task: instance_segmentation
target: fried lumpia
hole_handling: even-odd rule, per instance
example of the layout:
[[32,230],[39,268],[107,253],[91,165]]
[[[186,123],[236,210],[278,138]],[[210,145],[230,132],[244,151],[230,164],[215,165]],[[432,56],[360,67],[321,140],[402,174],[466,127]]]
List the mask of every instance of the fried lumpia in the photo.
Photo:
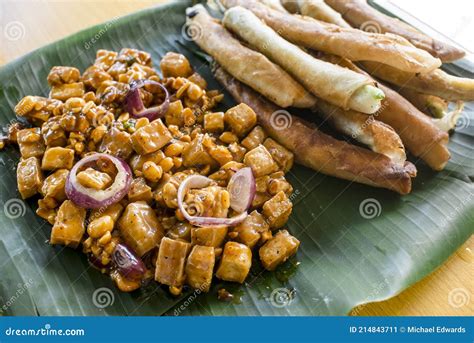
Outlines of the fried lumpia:
[[288,0],[283,2],[283,4],[291,2],[293,5],[288,8],[295,10],[291,13],[296,13],[298,12],[303,15],[325,22],[335,24],[341,27],[350,28],[352,27],[342,18],[341,14],[333,9],[322,0]]
[[[296,46],[281,38],[278,34],[265,24],[250,11],[242,7],[237,6],[227,10],[223,19],[223,25],[238,35],[253,47],[265,54],[291,74],[312,93],[320,98],[345,109],[352,109],[368,114],[376,112],[379,108],[384,93],[374,86],[374,82],[368,77],[326,62],[316,59]],[[250,66],[256,70],[255,66]]]
[[459,118],[464,108],[464,101],[457,101],[452,110],[449,109],[449,105],[447,101],[436,96],[423,94],[407,88],[402,88],[397,90],[401,95],[422,112],[430,116],[430,118],[434,125],[443,131],[448,132],[454,129]]
[[[381,110],[374,115],[377,119],[391,126],[399,135],[406,148],[414,155],[422,159],[434,170],[442,170],[445,166],[450,158],[450,154],[447,147],[449,137],[445,130],[438,127],[440,123],[436,123],[430,118],[421,112],[408,101],[399,94],[383,84],[379,83],[379,87],[383,90],[386,95]],[[318,53],[316,56],[326,61],[340,65],[363,74],[367,74],[347,59],[337,56]]]
[[422,112],[433,117],[438,118],[442,118],[447,114],[448,110],[448,102],[440,97],[435,96],[421,93],[411,89],[407,88],[400,88],[396,90],[402,95],[402,96],[413,104],[417,108]]
[[291,116],[291,125],[283,127],[274,124],[274,115],[280,108],[267,101],[249,88],[234,79],[221,68],[215,68],[214,73],[216,78],[238,102],[243,102],[252,107],[257,114],[259,123],[265,128],[269,135],[294,153],[298,163],[325,174],[377,187],[386,188],[405,195],[411,191],[411,177],[416,176],[416,168],[409,161],[402,166],[392,162],[388,157],[335,139],[311,127],[309,123],[295,116]]
[[195,42],[218,62],[231,74],[239,80],[248,85],[281,107],[287,107],[291,106],[295,107],[306,108],[312,107],[315,103],[316,99],[280,67],[272,62],[262,54],[252,50],[244,46],[236,39],[223,27],[211,17],[203,6],[199,4],[187,9],[187,19],[188,25],[198,25],[200,34],[193,37]]
[[444,99],[454,101],[459,100],[470,101],[474,100],[474,79],[457,77],[449,74],[439,69],[433,71],[428,73],[411,73],[402,71],[384,64],[371,62],[360,62],[363,66],[370,74],[397,86],[409,88],[425,94],[435,95]]
[[225,7],[242,6],[250,10],[287,40],[295,44],[309,48],[345,57],[353,61],[367,60],[387,63],[399,69],[411,72],[427,72],[437,68],[441,65],[441,61],[425,51],[415,47],[405,39],[395,35],[370,33],[355,29],[338,27],[337,25],[321,22],[312,18],[283,13],[272,9],[257,1],[251,0],[221,0]]
[[362,0],[326,0],[327,3],[335,10],[342,14],[343,18],[354,27],[363,30],[367,23],[373,23],[374,30],[381,31],[378,33],[391,33],[396,34],[405,38],[415,46],[428,52],[435,57],[439,58],[444,62],[450,62],[463,57],[465,52],[444,42],[438,41],[420,32],[411,26],[397,19],[388,16],[378,11]]
[[387,156],[395,163],[402,165],[406,162],[406,153],[402,142],[399,136],[391,127],[376,119],[373,115],[368,116],[358,112],[350,110],[346,111],[341,108],[320,100],[317,105],[318,110],[330,123],[333,127],[339,131],[368,146],[373,151]]

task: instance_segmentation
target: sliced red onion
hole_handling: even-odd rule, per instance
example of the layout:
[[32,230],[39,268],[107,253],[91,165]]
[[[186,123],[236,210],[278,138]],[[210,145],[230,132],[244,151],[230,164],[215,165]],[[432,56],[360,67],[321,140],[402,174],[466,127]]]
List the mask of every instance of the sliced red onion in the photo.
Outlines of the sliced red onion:
[[[145,80],[141,80],[133,81],[130,86],[130,89],[125,98],[125,109],[132,117],[137,118],[145,117],[152,121],[158,118],[162,118],[168,110],[170,101],[169,100],[169,94],[167,90],[163,85],[158,82],[151,80]],[[140,95],[139,89],[146,85],[151,85],[158,86],[165,94],[165,99],[162,104],[152,107],[146,109],[144,105]]]
[[248,216],[247,212],[243,212],[231,218],[202,217],[190,215],[186,210],[184,206],[184,198],[188,190],[194,188],[203,188],[209,186],[213,183],[213,180],[201,175],[190,175],[181,183],[178,189],[177,196],[177,200],[179,208],[183,215],[192,225],[204,227],[215,226],[234,226],[238,224],[244,220]]
[[120,243],[116,245],[116,246],[112,254],[112,261],[114,266],[121,275],[129,279],[133,279],[134,280],[139,279],[145,274],[146,270],[145,264],[143,262],[134,252],[131,248],[124,244]]
[[[66,182],[65,189],[67,197],[77,205],[86,208],[96,208],[107,207],[120,201],[128,192],[130,188],[132,179],[132,173],[130,168],[124,160],[105,153],[96,153],[85,157],[75,164],[68,175]],[[77,177],[77,172],[82,167],[100,159],[106,159],[112,162],[115,166],[117,170],[117,174],[112,185],[104,190],[97,190],[85,187],[78,182]]]
[[231,178],[228,184],[227,189],[230,195],[230,207],[235,211],[240,213],[246,211],[251,205],[255,196],[256,186],[255,179],[251,167],[245,167],[236,172]]
[[111,268],[109,267],[111,266],[102,264],[101,260],[92,254],[88,256],[88,260],[91,265],[101,271],[104,270],[102,269],[108,270]]

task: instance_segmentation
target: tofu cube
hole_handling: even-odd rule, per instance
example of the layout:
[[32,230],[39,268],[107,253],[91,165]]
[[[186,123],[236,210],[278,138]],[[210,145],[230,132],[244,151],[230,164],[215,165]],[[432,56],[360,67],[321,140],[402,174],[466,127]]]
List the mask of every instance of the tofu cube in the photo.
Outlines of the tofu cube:
[[286,224],[291,213],[292,209],[292,203],[283,191],[280,191],[274,196],[263,204],[263,214],[272,229],[276,229],[281,227]]
[[52,244],[59,244],[76,248],[81,241],[86,229],[84,222],[87,210],[76,205],[71,200],[65,200],[59,208],[51,233],[50,242]]
[[76,83],[61,84],[52,86],[50,96],[51,98],[63,101],[73,97],[77,97],[82,98],[85,92],[84,85],[81,81]]
[[247,151],[244,147],[240,145],[236,142],[229,144],[228,148],[232,155],[233,160],[237,162],[242,162],[245,155]]
[[268,150],[263,145],[259,145],[259,146],[246,153],[244,158],[244,162],[247,166],[251,167],[255,177],[259,178],[258,177],[270,174],[278,170],[278,167]]
[[38,126],[37,128],[25,129],[18,131],[17,136],[17,140],[22,158],[39,157],[43,155],[45,151],[45,146],[44,141],[41,135],[41,130]]
[[160,149],[170,142],[172,138],[172,136],[168,129],[163,123],[161,119],[157,119],[145,126],[140,128],[131,136],[133,147],[135,151],[142,155],[148,154],[156,151]]
[[167,52],[160,62],[160,67],[162,71],[164,77],[189,77],[192,73],[192,69],[190,64],[188,60],[184,55],[173,52]]
[[261,235],[267,231],[269,231],[269,226],[262,215],[256,211],[252,211],[243,222],[234,228],[233,232],[238,234],[235,240],[246,245],[251,249],[257,245],[261,238]]
[[115,224],[119,218],[123,210],[123,205],[119,203],[116,203],[104,209],[102,208],[92,210],[90,215],[89,218],[89,222],[95,219],[97,219],[106,216],[110,216],[114,222]]
[[294,161],[294,154],[271,138],[267,138],[263,144],[269,152],[274,160],[278,165],[285,173],[289,171],[293,165]]
[[151,187],[147,185],[145,179],[141,177],[140,178],[136,178],[132,181],[130,189],[128,193],[128,198],[130,202],[140,201],[151,202],[153,196]]
[[51,148],[47,149],[43,157],[42,162],[42,170],[68,169],[72,169],[74,162],[74,150],[68,148],[56,147]]
[[227,226],[220,226],[218,227],[193,227],[191,230],[191,244],[196,245],[207,246],[216,248],[222,246],[227,234],[228,230]]
[[154,248],[157,247],[164,235],[164,230],[153,209],[146,203],[142,201],[129,203],[118,222],[118,227],[122,236],[125,241],[140,257],[142,256]]
[[265,132],[261,126],[257,126],[252,129],[252,131],[242,140],[241,144],[248,150],[251,150],[255,148],[259,145],[262,144],[267,136]]
[[229,241],[225,245],[220,264],[216,273],[216,277],[223,280],[242,283],[244,282],[250,270],[252,259],[252,253],[249,247],[240,243]]
[[51,197],[55,199],[59,202],[63,202],[66,198],[65,189],[65,185],[69,171],[66,169],[59,169],[47,177],[44,181],[41,190],[41,194],[45,197]]
[[89,167],[85,170],[78,173],[77,175],[77,179],[82,186],[98,190],[104,190],[112,184],[112,178],[106,173],[104,173]]
[[231,129],[237,136],[242,137],[248,132],[255,126],[257,122],[257,118],[256,113],[247,105],[242,103],[229,109],[225,112],[225,122],[229,125]]
[[209,154],[205,149],[203,143],[204,135],[199,134],[190,143],[183,152],[182,156],[183,158],[183,165],[186,167],[212,165],[216,164],[216,162]]
[[17,181],[18,189],[23,199],[29,198],[37,193],[40,189],[43,182],[43,177],[41,169],[39,163],[39,159],[35,157],[31,157],[29,158],[20,160],[17,167]]
[[299,240],[292,236],[285,230],[281,230],[272,238],[268,241],[260,248],[259,253],[260,258],[264,268],[270,271],[274,270],[277,266],[284,262],[290,257],[295,254],[300,244]]
[[186,279],[187,284],[193,288],[198,289],[203,292],[208,292],[210,288],[212,280],[215,261],[215,255],[214,248],[205,246],[195,245],[188,257],[185,269]]
[[223,131],[224,129],[224,113],[222,112],[218,112],[214,113],[204,114],[204,128],[209,131],[216,132]]
[[190,244],[181,241],[175,240],[166,237],[160,242],[158,257],[156,261],[155,280],[165,285],[179,287],[183,285],[185,278],[185,272],[184,274],[186,258],[190,249]]

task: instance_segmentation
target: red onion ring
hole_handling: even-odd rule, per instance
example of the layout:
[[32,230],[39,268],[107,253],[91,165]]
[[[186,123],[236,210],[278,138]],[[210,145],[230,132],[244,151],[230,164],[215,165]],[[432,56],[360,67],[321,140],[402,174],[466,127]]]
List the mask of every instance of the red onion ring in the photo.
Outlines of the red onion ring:
[[237,212],[243,212],[247,210],[251,205],[255,196],[256,186],[255,179],[251,167],[246,167],[237,171],[231,178],[228,184],[227,189],[230,195],[230,207]]
[[186,210],[184,206],[184,197],[187,191],[192,188],[203,188],[208,186],[212,184],[213,180],[201,175],[190,175],[181,183],[178,189],[177,196],[178,207],[185,218],[193,225],[202,227],[223,226],[234,226],[240,223],[246,218],[248,214],[247,212],[243,212],[238,215],[231,218],[202,217],[190,215]]
[[[132,173],[130,168],[124,160],[105,153],[97,153],[86,157],[85,157],[75,164],[68,175],[66,182],[65,189],[67,197],[77,205],[84,208],[96,208],[107,207],[120,201],[128,192],[130,188],[132,179]],[[78,182],[77,177],[77,173],[80,168],[99,159],[107,159],[113,163],[117,169],[118,172],[112,185],[104,190],[96,190],[85,187]]]
[[[145,117],[152,121],[158,118],[162,118],[166,113],[169,107],[170,102],[169,98],[169,94],[167,90],[163,85],[158,82],[151,80],[146,80],[142,79],[142,80],[133,81],[130,85],[130,89],[125,98],[125,109],[132,117],[136,118],[140,118]],[[140,95],[139,89],[146,85],[151,85],[158,86],[165,94],[165,99],[162,104],[152,107],[146,109],[144,105]]]
[[112,260],[115,267],[120,274],[126,278],[135,280],[141,278],[145,274],[146,270],[145,264],[143,262],[130,247],[123,243],[116,244],[116,246],[112,254]]

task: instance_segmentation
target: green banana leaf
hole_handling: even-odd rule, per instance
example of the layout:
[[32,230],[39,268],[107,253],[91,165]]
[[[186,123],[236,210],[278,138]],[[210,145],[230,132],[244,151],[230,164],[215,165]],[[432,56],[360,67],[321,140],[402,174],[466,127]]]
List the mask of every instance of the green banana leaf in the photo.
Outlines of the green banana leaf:
[[[294,166],[289,177],[295,189],[293,199],[295,207],[287,228],[302,242],[298,254],[274,272],[263,271],[256,261],[245,285],[240,286],[216,281],[209,294],[189,291],[179,298],[171,297],[164,288],[153,282],[132,294],[119,293],[109,278],[89,266],[83,254],[70,248],[54,247],[47,244],[51,226],[35,214],[36,200],[21,201],[17,190],[15,171],[20,155],[10,146],[0,153],[0,314],[8,315],[344,315],[357,305],[392,297],[430,273],[446,260],[473,232],[474,222],[474,105],[468,104],[450,144],[451,160],[444,172],[435,173],[415,159],[419,172],[411,194],[403,197],[388,191],[348,182],[319,174],[300,166]],[[72,65],[84,70],[94,59],[96,50],[103,48],[117,51],[126,46],[151,52],[155,65],[167,51],[177,51],[186,55],[198,71],[204,75],[214,89],[221,88],[213,79],[207,64],[195,53],[198,49],[183,30],[185,9],[191,2],[181,1],[149,9],[93,27],[33,52],[1,68],[0,73],[0,126],[4,126],[16,119],[12,108],[25,95],[48,95],[46,77],[51,67],[57,65]],[[226,288],[235,297],[227,302],[217,300],[217,290]],[[235,104],[227,93],[224,107]]]

